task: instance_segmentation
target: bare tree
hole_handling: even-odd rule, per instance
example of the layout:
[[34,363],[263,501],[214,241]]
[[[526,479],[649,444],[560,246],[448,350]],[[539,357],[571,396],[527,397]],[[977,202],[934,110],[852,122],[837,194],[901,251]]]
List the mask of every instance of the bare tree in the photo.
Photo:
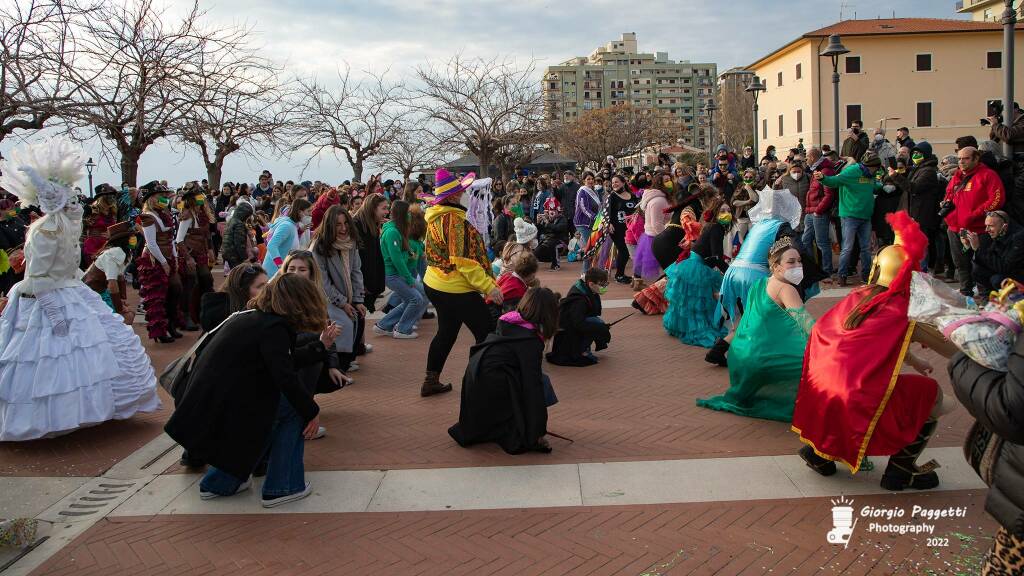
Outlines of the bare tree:
[[280,71],[267,61],[250,52],[227,55],[234,60],[228,65],[222,61],[200,75],[207,84],[205,92],[182,123],[180,139],[200,150],[206,168],[210,189],[219,189],[225,160],[230,154],[240,151],[254,157],[255,147],[262,152],[281,150],[280,130],[286,125],[284,112],[279,103],[287,88],[276,81]]
[[13,0],[10,5],[0,8],[0,141],[17,130],[39,130],[52,118],[75,106],[80,85],[69,78],[68,72],[74,64],[73,35],[72,25],[93,11],[92,7],[61,0]]
[[684,126],[680,120],[668,114],[657,114],[645,109],[640,109],[627,105],[617,105],[610,107],[585,112],[574,121],[563,123],[554,128],[558,148],[584,165],[601,165],[607,156],[621,157],[636,154],[650,147],[673,143],[683,135]]
[[110,145],[119,153],[123,181],[135,186],[140,156],[156,141],[179,133],[185,120],[208,92],[211,81],[202,75],[217,75],[220,64],[232,62],[230,56],[243,48],[248,30],[237,27],[210,27],[203,24],[206,14],[195,1],[182,19],[172,21],[149,0],[126,0],[104,4],[94,16],[86,20],[78,40],[78,59],[70,74],[79,83],[86,103],[74,113],[73,133],[84,136],[97,135]]
[[735,80],[721,84],[718,90],[718,101],[720,105],[720,111],[715,123],[717,134],[711,136],[719,137],[721,142],[731,149],[742,150],[743,146],[752,144],[753,134],[752,112],[753,98],[751,94],[744,91],[745,86],[741,82]]
[[295,94],[287,100],[290,114],[288,121],[288,132],[293,143],[292,150],[311,149],[313,153],[304,165],[304,169],[324,151],[342,152],[351,167],[355,181],[361,181],[364,168],[400,135],[403,120],[407,113],[405,90],[403,84],[387,82],[385,73],[377,74],[365,71],[366,77],[359,80],[352,78],[350,69],[346,66],[345,70],[339,73],[339,85],[328,86],[313,78],[298,80]]
[[393,168],[401,173],[404,182],[408,182],[413,172],[430,170],[444,163],[445,155],[445,148],[438,141],[434,134],[421,123],[413,121],[405,126],[400,134],[382,148],[380,153],[375,159],[374,165],[382,169]]
[[542,97],[535,73],[535,62],[519,68],[513,60],[500,57],[490,58],[466,58],[457,53],[442,69],[431,65],[417,69],[417,76],[423,86],[416,91],[415,105],[443,128],[445,138],[453,147],[464,146],[479,158],[481,175],[486,175],[496,153],[505,146],[533,143],[544,129]]

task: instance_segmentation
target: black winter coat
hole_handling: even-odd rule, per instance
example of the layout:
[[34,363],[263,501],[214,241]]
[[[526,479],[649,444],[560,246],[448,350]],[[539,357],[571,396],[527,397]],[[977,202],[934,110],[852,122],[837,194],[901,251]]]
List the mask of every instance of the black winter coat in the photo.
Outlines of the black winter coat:
[[600,296],[589,289],[583,280],[578,280],[559,304],[559,329],[554,338],[551,352],[546,357],[551,364],[570,366],[588,366],[595,363],[582,354],[586,351],[582,345],[583,335],[590,335],[594,338],[595,348],[599,350],[606,348],[611,338],[608,324],[586,323],[586,317],[599,317],[602,309]]
[[165,431],[192,455],[240,479],[247,478],[257,465],[267,446],[282,393],[305,423],[311,421],[320,411],[312,395],[298,379],[296,367],[323,360],[326,350],[322,345],[301,351],[295,349],[296,336],[284,317],[256,310],[241,314],[233,318],[209,339],[198,357],[185,393],[165,427]]
[[490,334],[483,343],[473,346],[462,384],[459,421],[448,430],[449,435],[461,446],[466,447],[478,443],[495,442],[508,454],[517,454],[533,450],[544,451],[538,444],[538,440],[546,434],[547,415],[541,366],[544,344],[535,332],[514,324],[499,322],[497,334]]
[[986,369],[961,353],[953,357],[948,368],[952,384],[958,399],[980,424],[1003,440],[1000,456],[994,464],[994,480],[986,499],[986,510],[1005,528],[1019,538],[1024,537],[1024,416],[1024,338],[1018,338],[1008,362],[1008,373]]
[[379,236],[379,231],[369,229],[358,220],[353,220],[353,224],[357,231],[359,242],[359,252],[364,288],[364,304],[372,313],[375,309],[375,301],[385,290],[385,271],[384,258],[380,247]]
[[945,189],[939,181],[937,168],[938,158],[932,155],[923,160],[920,164],[913,168],[909,175],[909,196],[908,211],[911,216],[920,226],[926,232],[939,229],[941,220],[938,215],[939,205],[945,195]]
[[981,244],[979,248],[974,254],[974,262],[991,272],[998,274],[1006,278],[1012,278],[1019,281],[1024,281],[1024,230],[1018,225],[1011,222],[1005,234],[993,240],[988,234],[981,235]]
[[232,268],[246,261],[248,257],[246,246],[248,231],[246,222],[253,214],[253,208],[248,203],[242,202],[237,205],[230,220],[226,223],[222,246],[222,255],[224,260]]

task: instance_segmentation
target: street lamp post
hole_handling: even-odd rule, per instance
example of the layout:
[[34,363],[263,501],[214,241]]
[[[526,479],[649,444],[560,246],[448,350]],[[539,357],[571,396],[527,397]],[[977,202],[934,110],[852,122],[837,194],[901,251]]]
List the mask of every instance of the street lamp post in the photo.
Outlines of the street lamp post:
[[[1013,7],[1013,0],[1005,0],[1005,7],[1002,17],[1004,33],[1003,62],[1004,80],[1003,115],[1006,126],[1012,126],[1014,121],[1014,72],[1015,60],[1014,55],[1016,12]],[[1013,148],[1008,141],[1003,141],[1004,152],[1009,158],[1013,158]]]
[[840,77],[838,71],[838,66],[839,56],[847,53],[850,51],[842,45],[840,35],[834,34],[829,36],[829,43],[825,50],[820,53],[820,56],[829,57],[832,63],[833,71],[832,81],[833,85],[834,127],[834,149],[838,153],[840,149],[839,128],[839,85]]
[[746,92],[750,92],[754,98],[752,110],[753,116],[753,154],[755,162],[759,161],[758,138],[758,101],[759,93],[766,91],[766,85],[759,77],[755,75],[752,81],[745,89]]
[[88,183],[89,191],[88,193],[90,198],[94,196],[93,177],[93,170],[96,165],[91,157],[87,161],[85,165],[88,175]]
[[713,156],[714,136],[714,126],[713,119],[714,113],[718,108],[714,103],[713,99],[708,99],[704,109],[709,119],[708,134],[708,161],[710,166],[712,154]]

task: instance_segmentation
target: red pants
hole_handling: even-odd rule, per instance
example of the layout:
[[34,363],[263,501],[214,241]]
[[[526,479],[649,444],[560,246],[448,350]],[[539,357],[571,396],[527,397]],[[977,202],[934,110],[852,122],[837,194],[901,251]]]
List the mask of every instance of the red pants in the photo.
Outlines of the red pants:
[[177,272],[177,263],[172,259],[168,261],[170,275],[166,274],[159,262],[154,259],[147,248],[136,261],[140,284],[140,294],[146,314],[148,335],[151,339],[168,334],[168,330],[177,324],[179,300],[182,289],[181,279]]

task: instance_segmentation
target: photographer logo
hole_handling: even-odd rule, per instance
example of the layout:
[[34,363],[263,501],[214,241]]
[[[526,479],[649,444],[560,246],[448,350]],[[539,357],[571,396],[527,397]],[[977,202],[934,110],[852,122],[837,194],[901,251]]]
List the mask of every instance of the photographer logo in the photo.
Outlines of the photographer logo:
[[842,544],[844,548],[848,547],[849,542],[858,519],[854,518],[853,500],[842,496],[837,500],[832,500],[833,507],[832,508],[833,528],[827,533],[826,538],[829,543],[834,544]]

